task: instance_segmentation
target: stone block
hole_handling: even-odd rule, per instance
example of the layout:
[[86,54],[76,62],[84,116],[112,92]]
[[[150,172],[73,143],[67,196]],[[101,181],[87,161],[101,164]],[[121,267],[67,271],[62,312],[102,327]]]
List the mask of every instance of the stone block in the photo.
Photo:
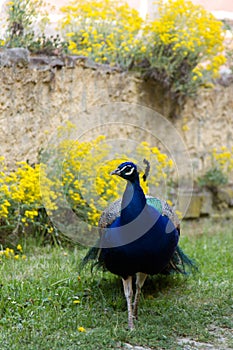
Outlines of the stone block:
[[204,216],[209,215],[207,216],[211,215],[211,214],[213,210],[213,202],[212,193],[208,192],[203,192],[201,195],[202,203],[201,207],[201,211],[200,214]]
[[226,187],[218,189],[217,195],[217,199],[216,197],[218,203],[224,203],[231,207],[233,206],[233,187]]
[[178,200],[178,204],[177,207],[178,209],[186,219],[192,219],[200,217],[201,213],[202,203],[202,195],[197,193],[181,193]]
[[23,67],[27,67],[29,63],[29,58],[30,54],[28,50],[24,48],[12,48],[8,49],[5,49],[1,51],[0,52],[0,66],[5,67],[18,66]]

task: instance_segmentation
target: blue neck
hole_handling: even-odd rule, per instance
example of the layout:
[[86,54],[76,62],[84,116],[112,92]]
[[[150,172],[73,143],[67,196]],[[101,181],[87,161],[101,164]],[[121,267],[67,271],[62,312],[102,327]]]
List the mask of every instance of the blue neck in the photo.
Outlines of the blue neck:
[[139,180],[140,179],[137,179],[133,182],[129,182],[128,180],[127,185],[125,191],[123,195],[121,207],[121,221],[124,225],[128,223],[135,219],[141,212],[144,208],[146,204],[146,199],[143,191],[140,185]]

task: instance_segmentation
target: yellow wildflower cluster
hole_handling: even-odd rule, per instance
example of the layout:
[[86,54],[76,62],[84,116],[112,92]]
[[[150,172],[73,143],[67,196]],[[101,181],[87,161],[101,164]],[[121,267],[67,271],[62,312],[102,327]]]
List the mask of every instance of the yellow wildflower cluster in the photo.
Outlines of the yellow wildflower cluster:
[[[0,159],[0,226],[10,226],[12,229],[23,230],[23,228],[33,224],[37,225],[38,221],[40,221],[39,212],[43,207],[41,196],[40,182],[39,180],[42,172],[42,168],[40,164],[30,165],[26,162],[17,163],[17,167],[15,170],[11,171],[6,167],[3,156]],[[50,209],[49,202],[50,197],[54,198],[54,194],[47,185],[47,205]]]
[[147,41],[147,54],[153,66],[164,70],[169,78],[174,80],[173,90],[176,91],[182,90],[181,84],[186,86],[190,94],[195,88],[195,84],[199,85],[218,75],[220,66],[225,63],[223,39],[224,39],[224,34],[222,22],[217,20],[212,14],[208,12],[201,6],[195,5],[190,0],[169,0],[167,1],[161,0],[156,2],[158,6],[158,18],[146,24],[145,30]]
[[203,175],[197,178],[198,185],[202,187],[206,187],[215,191],[218,187],[226,184],[233,180],[233,147],[229,148],[225,146],[221,146],[223,147],[213,149],[209,157],[210,162],[206,171]]
[[[18,203],[24,203],[25,205],[29,205],[32,203],[37,203],[40,199],[40,190],[38,187],[38,183],[40,168],[38,164],[34,168],[25,162],[20,162],[16,171],[12,171],[8,172],[8,170],[5,166],[5,172],[2,171],[0,174],[0,183],[2,184],[1,189],[1,194],[6,196],[6,197],[10,196],[10,199]],[[7,204],[4,204],[9,206],[9,201],[5,200],[3,201]]]
[[[158,147],[150,147],[148,143],[147,142],[143,142],[137,147],[137,151],[139,155],[143,156],[147,159],[150,160],[151,169],[152,169],[149,180],[149,185],[158,186],[159,186],[160,182],[166,180],[166,179],[169,173],[170,174],[173,169],[173,162],[171,158],[169,158],[167,154],[161,152]],[[144,190],[147,194],[148,190],[144,187]],[[148,186],[147,182],[141,185]]]
[[220,149],[214,148],[212,152],[212,161],[213,165],[218,167],[220,169],[228,176],[232,173],[233,167],[233,147],[229,148],[225,146],[222,146]]
[[155,20],[142,20],[136,10],[130,8],[124,1],[112,0],[77,0],[62,8],[64,15],[62,26],[69,44],[69,49],[71,53],[88,57],[97,62],[120,66],[126,68],[140,65],[146,59],[150,67],[158,71],[154,76],[162,82],[166,81],[166,86],[170,88],[172,92],[190,94],[195,93],[198,86],[203,85],[218,75],[219,67],[225,62],[223,41],[224,37],[222,22],[218,20],[201,6],[195,5],[189,0],[162,0],[156,1],[157,9],[157,15]]
[[[95,140],[87,142],[83,142],[66,139],[60,142],[56,146],[56,157],[62,160],[62,169],[60,178],[61,184],[57,179],[57,173],[52,165],[51,174],[47,174],[49,179],[54,186],[50,187],[56,192],[55,204],[58,198],[65,195],[66,199],[77,214],[80,217],[86,222],[92,225],[97,225],[101,213],[109,203],[115,200],[121,196],[125,187],[125,183],[118,178],[113,178],[110,174],[120,163],[129,159],[138,163],[136,159],[141,159],[146,158],[155,161],[151,168],[154,169],[154,174],[150,178],[151,184],[157,186],[161,180],[166,177],[166,171],[172,167],[172,161],[168,159],[167,155],[160,152],[158,148],[154,147],[151,148],[147,143],[143,143],[136,151],[134,156],[128,152],[124,155],[116,155],[113,160],[107,160],[109,157],[110,148],[105,140],[104,136],[98,136]],[[148,184],[142,181],[142,185],[145,192],[148,193]],[[58,162],[58,168],[61,168],[61,163]]]
[[4,217],[5,218],[7,217],[9,213],[8,209],[10,206],[10,204],[8,200],[7,199],[3,199],[2,203],[0,205],[0,217]]
[[6,249],[1,248],[0,251],[0,262],[4,259],[13,259],[17,260],[21,259],[25,260],[26,259],[26,255],[23,254],[23,250],[21,245],[19,243],[16,248],[16,250],[7,247]]
[[113,0],[76,0],[66,6],[62,7],[62,11],[65,15],[61,25],[69,42],[69,49],[73,54],[82,55],[92,58],[96,62],[104,63],[119,64],[123,66],[127,66],[135,55],[134,51],[139,42],[138,36],[141,28],[142,20],[137,11],[129,7],[127,3],[123,1]]
[[178,51],[182,50],[184,55],[192,52],[196,54],[198,51],[203,56],[216,53],[216,46],[219,51],[223,51],[222,23],[216,19],[212,14],[208,12],[201,6],[195,5],[189,0],[173,0],[165,1],[161,0],[156,2],[158,6],[158,11],[159,17],[154,21],[149,23],[146,29],[148,31],[152,34],[156,33],[157,39],[165,45],[171,45],[173,51]]
[[[136,149],[136,153],[132,156],[130,151],[123,155],[116,155],[113,160],[109,160],[111,149],[102,135],[93,140],[81,142],[62,138],[56,145],[52,145],[50,150],[46,152],[48,163],[43,158],[41,163],[32,166],[24,162],[19,163],[17,168],[13,171],[9,171],[2,160],[2,170],[0,174],[0,228],[7,225],[13,229],[33,228],[35,231],[54,235],[54,229],[49,219],[50,215],[56,212],[60,203],[64,198],[75,213],[86,223],[97,226],[100,215],[110,202],[114,201],[122,195],[125,187],[125,182],[117,177],[113,178],[110,174],[120,163],[129,159],[137,163],[145,158],[151,162],[151,173],[149,179],[150,185],[156,186],[165,179],[173,164],[171,159],[156,147],[150,147],[148,143],[144,142]],[[141,181],[144,192],[148,192],[148,183]],[[53,164],[49,168],[50,161],[56,153]],[[143,173],[139,166],[139,172]]]

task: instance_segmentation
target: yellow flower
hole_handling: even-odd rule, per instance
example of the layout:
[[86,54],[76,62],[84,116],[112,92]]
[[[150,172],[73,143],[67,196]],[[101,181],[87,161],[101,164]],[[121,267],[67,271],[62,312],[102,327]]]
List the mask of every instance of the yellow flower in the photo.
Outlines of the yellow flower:
[[140,49],[141,52],[144,53],[148,50],[147,49],[146,46],[142,46]]
[[19,243],[16,248],[17,248],[18,251],[22,252],[23,250],[21,245]]
[[182,130],[185,132],[189,130],[189,128],[187,124],[185,124],[182,126]]
[[176,210],[175,212],[180,220],[183,218],[183,215],[181,211]]
[[171,206],[173,206],[173,204],[171,200],[167,200],[167,204]]
[[14,258],[14,250],[10,248],[6,248],[4,252],[5,257],[8,259],[12,258],[13,256]]
[[76,304],[80,304],[80,300],[74,300],[73,303]]
[[76,49],[77,46],[75,42],[71,41],[69,43],[68,49],[71,51],[75,49]]
[[66,35],[67,37],[71,37],[75,35],[75,33],[73,32],[68,32],[70,33],[66,33]]
[[80,326],[79,328],[78,326],[78,331],[81,332],[86,332],[86,329],[84,327]]

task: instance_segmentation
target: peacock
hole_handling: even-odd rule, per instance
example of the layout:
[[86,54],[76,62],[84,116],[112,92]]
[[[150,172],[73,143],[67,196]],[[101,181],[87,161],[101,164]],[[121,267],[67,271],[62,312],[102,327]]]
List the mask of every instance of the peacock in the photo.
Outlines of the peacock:
[[[111,174],[116,175],[127,181],[127,184],[122,199],[116,201],[108,206],[103,212],[100,218],[99,223],[100,238],[96,246],[90,249],[83,260],[83,266],[92,259],[92,266],[100,266],[114,274],[122,278],[124,292],[127,303],[128,315],[128,326],[131,331],[134,327],[134,321],[138,316],[138,307],[141,290],[148,275],[163,274],[169,274],[175,272],[185,274],[193,269],[197,269],[196,265],[181,249],[178,245],[180,233],[180,222],[174,210],[163,200],[145,195],[140,185],[139,173],[137,165],[132,162],[128,161],[119,165]],[[142,179],[146,181],[150,169],[150,165],[148,161],[144,160],[146,164],[146,169]],[[133,303],[132,304],[133,292],[132,280],[136,274],[136,290]]]

